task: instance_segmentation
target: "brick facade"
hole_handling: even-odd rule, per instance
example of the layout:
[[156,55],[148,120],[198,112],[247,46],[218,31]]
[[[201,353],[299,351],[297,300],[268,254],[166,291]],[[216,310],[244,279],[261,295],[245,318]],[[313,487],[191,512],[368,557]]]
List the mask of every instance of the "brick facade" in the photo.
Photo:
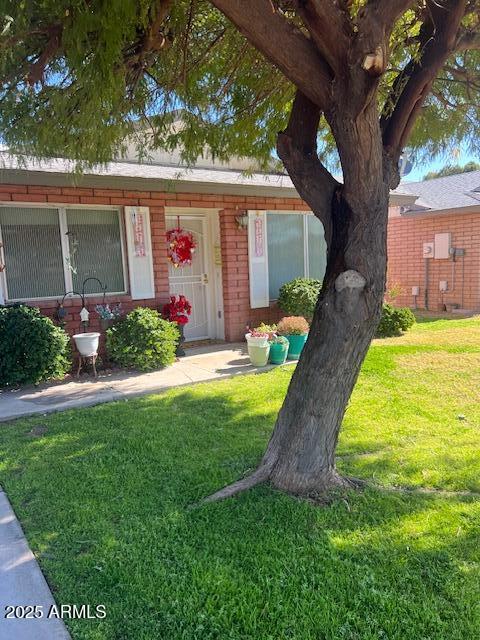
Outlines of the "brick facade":
[[[139,305],[161,308],[169,296],[168,269],[165,251],[165,207],[210,208],[219,211],[225,333],[226,341],[243,340],[246,325],[254,326],[263,321],[270,323],[278,320],[282,314],[275,305],[262,309],[251,309],[249,290],[248,238],[246,229],[239,229],[235,217],[247,209],[297,211],[308,211],[308,206],[301,199],[190,193],[180,193],[100,188],[13,185],[0,185],[0,202],[41,203],[56,205],[76,205],[148,206],[150,210],[155,290],[155,299],[133,301],[129,295],[110,295],[105,298],[110,303],[121,302],[126,313]],[[389,262],[388,287],[400,285],[402,292],[395,300],[396,304],[413,306],[411,286],[420,286],[420,294],[417,300],[419,308],[424,308],[424,260],[422,256],[422,242],[433,241],[435,233],[452,232],[452,246],[465,249],[465,257],[457,259],[453,283],[452,260],[429,260],[429,309],[440,310],[442,303],[462,305],[462,277],[463,281],[463,309],[480,310],[480,214],[409,217],[399,217],[393,208],[389,222],[388,245]],[[66,329],[72,334],[80,330],[79,312],[80,306],[78,298],[65,301],[67,310]],[[57,299],[31,302],[52,317],[57,309]],[[447,280],[450,286],[443,301],[439,289],[439,280]],[[99,330],[100,323],[94,311],[90,317],[90,330]],[[102,302],[102,297],[88,297],[88,306],[91,312],[95,304]],[[462,260],[464,260],[464,272],[462,276]]]
[[[223,302],[224,309],[225,337],[227,341],[243,340],[246,324],[255,325],[263,321],[272,322],[279,319],[281,312],[274,306],[264,309],[250,309],[249,297],[248,237],[246,229],[239,229],[234,217],[246,209],[300,211],[310,209],[302,200],[294,198],[273,198],[229,195],[126,190],[102,188],[38,186],[0,184],[0,202],[32,203],[42,203],[60,206],[80,204],[84,205],[147,206],[150,210],[155,290],[155,298],[147,300],[131,300],[130,295],[106,295],[106,301],[112,304],[121,302],[125,313],[138,306],[162,307],[169,295],[168,268],[165,252],[165,207],[210,208],[219,211],[221,249],[222,253]],[[71,335],[81,329],[79,317],[80,305],[78,297],[64,302],[68,313],[65,322],[66,329]],[[46,315],[54,316],[57,306],[58,298],[44,301],[31,301],[33,305],[38,306]],[[99,318],[91,312],[89,329],[98,330],[100,326]],[[88,297],[89,310],[102,301],[101,297]]]
[[[425,309],[425,262],[422,251],[424,242],[432,242],[436,233],[450,232],[452,236],[452,247],[465,249],[465,256],[456,258],[455,262],[451,259],[428,259],[428,308],[432,311],[441,311],[446,304],[448,311],[454,305],[469,311],[480,311],[480,210],[476,213],[468,213],[425,215],[402,217],[394,214],[390,217],[388,231],[388,288],[400,286],[402,292],[395,300],[395,304],[413,307],[412,286],[420,286],[420,294],[417,300],[418,308]],[[448,281],[448,290],[442,297],[438,283],[443,280]]]
[[[41,186],[7,185],[0,185],[0,202],[31,203],[42,203],[54,205],[114,205],[118,206],[143,204],[145,194],[141,192],[132,193],[118,190]],[[151,221],[152,247],[154,258],[155,299],[147,300],[132,300],[129,295],[106,295],[106,302],[114,304],[121,301],[123,310],[127,312],[138,306],[148,306],[156,308],[168,298],[168,270],[164,255],[165,220],[164,211],[165,200],[161,198],[151,199],[148,192]],[[66,299],[64,306],[68,313],[64,320],[66,329],[71,335],[81,330],[79,315],[81,306],[79,297]],[[89,330],[96,331],[100,329],[100,318],[92,311],[95,304],[102,303],[103,297],[88,296],[88,306],[90,313]],[[59,298],[46,300],[32,301],[31,304],[38,307],[46,315],[54,318]]]

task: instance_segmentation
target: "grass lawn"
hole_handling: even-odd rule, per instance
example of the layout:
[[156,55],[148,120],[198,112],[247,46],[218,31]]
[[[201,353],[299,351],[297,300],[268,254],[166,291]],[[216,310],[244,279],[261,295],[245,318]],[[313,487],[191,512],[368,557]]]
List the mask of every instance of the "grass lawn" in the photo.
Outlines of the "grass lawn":
[[[480,622],[480,323],[480,319],[423,322],[401,338],[376,340],[369,353],[345,419],[338,448],[341,471],[373,481],[371,489],[346,495],[327,507],[317,507],[262,487],[225,502],[189,509],[191,504],[254,467],[261,456],[292,371],[287,367],[263,374],[173,390],[166,394],[0,425],[0,478],[59,603],[106,604],[107,619],[68,622],[74,640],[393,640],[478,640]],[[47,427],[43,436],[29,433],[39,423]]]

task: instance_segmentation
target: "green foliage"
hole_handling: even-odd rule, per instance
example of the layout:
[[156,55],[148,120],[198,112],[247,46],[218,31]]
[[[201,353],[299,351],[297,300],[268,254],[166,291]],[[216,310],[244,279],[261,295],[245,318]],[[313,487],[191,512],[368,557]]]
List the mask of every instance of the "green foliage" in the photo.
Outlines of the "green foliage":
[[176,324],[163,319],[157,311],[148,308],[138,307],[132,311],[122,320],[106,331],[106,348],[109,358],[121,367],[132,368],[142,371],[148,371],[164,367],[173,363],[175,359],[175,352],[180,333]]
[[386,303],[383,306],[381,319],[376,332],[376,337],[390,337],[402,335],[402,332],[406,331],[414,325],[416,321],[413,312],[407,307],[399,308]]
[[0,387],[27,384],[35,384],[53,378],[63,377],[71,365],[70,359],[69,336],[36,308],[18,304],[10,306],[0,306]]
[[289,315],[296,316],[303,316],[308,319],[312,319],[318,297],[322,284],[320,280],[305,278],[296,278],[289,282],[282,285],[279,291],[278,306]]
[[[122,153],[128,134],[146,156],[152,149],[180,149],[184,160],[191,163],[209,147],[213,156],[222,161],[234,156],[255,158],[263,169],[271,166],[277,132],[284,129],[293,94],[292,84],[242,37],[235,27],[206,0],[176,0],[156,33],[163,45],[141,55],[142,45],[150,38],[149,25],[162,4],[144,0],[114,0],[94,3],[81,0],[5,0],[0,15],[0,74],[2,78],[0,124],[3,138],[12,150],[42,156],[71,157],[79,166],[108,161]],[[475,83],[469,80],[479,72],[480,51],[470,51],[461,61],[451,60],[433,86],[433,92],[420,115],[410,146],[425,149],[430,156],[465,141],[470,150],[478,147],[480,117]],[[381,79],[378,95],[379,109],[388,113],[393,108],[388,95],[396,78],[402,83],[402,73],[410,58],[417,59],[420,52],[416,39],[421,25],[422,3],[418,2],[397,21],[390,42],[389,67]],[[323,117],[319,133],[320,152],[328,158],[335,155],[335,144]],[[61,28],[61,46],[55,46],[54,28]],[[179,116],[178,110],[182,110],[182,127],[171,128]],[[353,16],[362,4],[356,1],[349,5]],[[295,23],[294,11],[285,11],[284,16]],[[465,28],[476,28],[467,22],[475,17],[465,18]]]
[[426,174],[423,178],[424,181],[436,178],[448,176],[470,172],[480,170],[480,163],[475,162],[471,161],[462,166],[457,164],[451,165],[447,165],[438,171],[433,171]]
[[[263,166],[270,164],[277,131],[286,126],[286,108],[293,94],[292,86],[256,52],[224,17],[205,1],[176,0],[162,26],[166,45],[143,60],[145,67],[137,67],[129,54],[141,45],[151,14],[161,4],[147,1],[116,0],[92,5],[79,0],[36,0],[28,3],[28,11],[22,2],[11,2],[6,13],[13,19],[0,24],[0,74],[5,81],[1,97],[0,127],[9,147],[18,151],[28,151],[36,155],[70,157],[82,166],[111,160],[125,150],[125,136],[130,135],[140,152],[146,155],[153,149],[180,149],[186,162],[192,162],[209,147],[214,158],[225,159],[233,155],[256,157]],[[42,81],[29,86],[25,79],[31,70],[31,60],[45,48],[45,39],[39,32],[53,23],[62,24],[62,48],[54,51],[44,70]],[[182,111],[182,128],[171,128],[179,116],[178,109]]]
[[254,329],[254,330],[258,332],[269,333],[275,333],[277,326],[276,324],[265,324],[263,321],[259,326]]

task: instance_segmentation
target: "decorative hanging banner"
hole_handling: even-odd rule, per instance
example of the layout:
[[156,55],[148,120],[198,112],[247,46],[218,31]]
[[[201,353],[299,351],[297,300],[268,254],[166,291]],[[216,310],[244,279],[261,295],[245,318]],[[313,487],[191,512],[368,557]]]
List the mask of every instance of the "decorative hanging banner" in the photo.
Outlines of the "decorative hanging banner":
[[255,220],[255,253],[256,257],[262,257],[264,254],[263,228],[263,220],[258,216]]
[[146,255],[145,243],[144,222],[144,214],[137,211],[132,217],[133,227],[134,253],[135,257],[145,257]]
[[191,265],[193,256],[196,246],[196,244],[192,233],[181,228],[179,219],[178,218],[177,227],[166,232],[167,248],[167,255],[168,259],[175,268]]

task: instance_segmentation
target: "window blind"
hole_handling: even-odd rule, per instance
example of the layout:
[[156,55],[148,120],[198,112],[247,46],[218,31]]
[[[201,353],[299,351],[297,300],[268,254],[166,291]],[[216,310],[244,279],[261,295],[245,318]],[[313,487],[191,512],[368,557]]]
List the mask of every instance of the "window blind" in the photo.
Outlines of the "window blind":
[[61,295],[65,291],[63,262],[60,237],[58,209],[4,207],[0,207],[0,221],[4,250],[8,296],[9,300],[51,297]]
[[[72,273],[73,289],[80,292],[84,280],[90,277],[98,278],[107,288],[107,292],[123,292],[125,288],[122,257],[121,233],[118,212],[110,210],[76,209],[68,209],[66,214],[69,244],[69,266]],[[90,281],[85,285],[85,293],[101,293],[102,289],[98,282]]]

